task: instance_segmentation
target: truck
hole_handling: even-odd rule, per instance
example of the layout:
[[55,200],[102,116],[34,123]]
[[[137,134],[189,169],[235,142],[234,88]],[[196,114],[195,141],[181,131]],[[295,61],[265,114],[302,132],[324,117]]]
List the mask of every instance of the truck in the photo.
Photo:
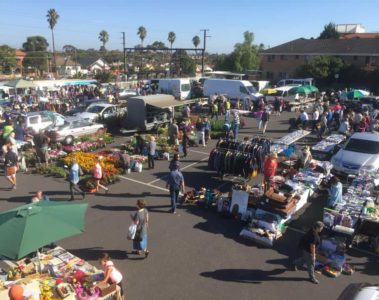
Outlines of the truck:
[[183,106],[190,103],[193,100],[183,101],[176,100],[172,95],[158,94],[157,95],[141,96],[132,97],[127,100],[127,108],[128,114],[126,118],[124,119],[121,131],[123,134],[134,132],[154,130],[169,123],[172,119],[174,114],[174,107]]
[[250,101],[254,101],[261,96],[256,90],[252,84],[248,81],[242,80],[215,79],[206,79],[203,86],[204,96],[209,97],[215,93],[220,94],[224,94],[230,97],[231,100],[234,101],[238,99],[240,100],[244,100],[246,99]]
[[284,79],[280,80],[277,84],[277,88],[278,87],[293,85],[293,86],[300,85],[314,85],[314,79],[312,78],[299,78],[295,79]]
[[191,88],[191,84],[189,79],[183,78],[167,78],[163,79],[159,79],[158,84],[158,93],[163,94],[167,94],[171,95],[175,97],[175,99],[182,100],[188,99],[190,95]]

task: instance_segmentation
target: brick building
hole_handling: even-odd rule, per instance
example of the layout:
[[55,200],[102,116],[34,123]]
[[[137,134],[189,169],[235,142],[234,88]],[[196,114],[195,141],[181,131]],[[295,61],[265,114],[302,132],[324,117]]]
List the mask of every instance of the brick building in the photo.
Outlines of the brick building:
[[311,61],[318,56],[330,56],[339,57],[349,64],[355,65],[359,67],[366,67],[375,68],[379,67],[379,38],[354,38],[332,39],[308,39],[301,38],[267,49],[261,53],[261,61],[262,75],[263,79],[275,81],[285,78],[289,78],[294,77],[297,69],[301,66]]

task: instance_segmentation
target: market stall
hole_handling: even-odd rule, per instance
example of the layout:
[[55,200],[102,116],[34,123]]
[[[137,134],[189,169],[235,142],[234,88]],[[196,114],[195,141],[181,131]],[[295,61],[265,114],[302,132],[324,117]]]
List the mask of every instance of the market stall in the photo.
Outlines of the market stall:
[[316,144],[316,145],[312,146],[311,150],[313,157],[322,160],[328,160],[335,154],[337,149],[337,145],[339,145],[345,141],[346,140],[346,136],[339,134],[332,134]]
[[4,276],[0,276],[0,299],[7,299],[9,289],[15,284],[23,286],[23,295],[25,299],[35,300],[39,299],[48,300],[58,299],[75,300],[95,300],[116,299],[119,295],[120,289],[116,284],[110,285],[96,285],[103,277],[103,272],[84,260],[77,257],[59,246],[32,258],[26,258],[15,262],[14,266]]

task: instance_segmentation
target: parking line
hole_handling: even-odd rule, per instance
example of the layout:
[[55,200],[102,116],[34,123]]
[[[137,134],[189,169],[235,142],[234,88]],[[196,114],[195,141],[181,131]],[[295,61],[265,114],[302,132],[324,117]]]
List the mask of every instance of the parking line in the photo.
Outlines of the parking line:
[[[182,168],[180,168],[180,170],[184,170],[188,168],[193,166],[194,165],[206,160],[207,159],[209,158],[204,158],[198,161],[185,166]],[[161,180],[162,180],[168,176],[169,175],[164,175],[166,176],[163,176],[147,183],[148,184],[150,185]]]
[[189,149],[189,150],[187,151],[201,154],[208,155],[208,157],[210,153],[209,152],[205,152],[194,150]]
[[132,179],[131,178],[120,175],[119,176],[120,178],[134,182],[140,184],[150,187],[161,190],[162,191],[168,192],[170,190],[156,186],[149,183],[146,183],[138,180]]

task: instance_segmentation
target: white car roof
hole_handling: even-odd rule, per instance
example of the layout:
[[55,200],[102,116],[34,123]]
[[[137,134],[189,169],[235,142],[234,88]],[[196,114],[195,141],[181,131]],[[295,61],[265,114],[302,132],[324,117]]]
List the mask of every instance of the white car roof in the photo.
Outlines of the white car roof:
[[368,132],[357,132],[359,133],[354,133],[351,137],[351,139],[358,139],[363,140],[374,141],[379,142],[379,133],[375,132],[374,133]]
[[98,106],[106,108],[108,107],[117,106],[112,104],[106,103],[93,103],[91,104],[86,108],[88,108],[94,106]]

